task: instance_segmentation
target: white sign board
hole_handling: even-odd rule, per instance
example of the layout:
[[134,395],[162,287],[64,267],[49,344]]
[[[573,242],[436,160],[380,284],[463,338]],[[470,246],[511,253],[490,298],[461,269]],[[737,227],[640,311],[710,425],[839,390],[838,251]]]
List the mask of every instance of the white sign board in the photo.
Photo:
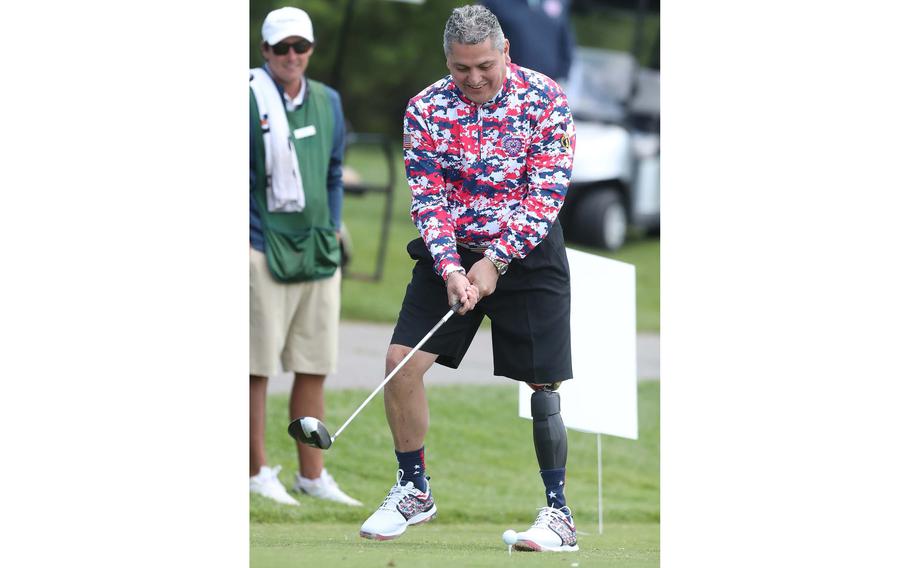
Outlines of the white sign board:
[[[567,249],[571,275],[571,332],[573,379],[564,382],[559,389],[561,397],[561,414],[566,427],[584,432],[599,433],[633,439],[638,439],[637,402],[635,279],[635,266],[571,249]],[[530,401],[531,390],[525,383],[519,383],[519,416],[531,420]]]

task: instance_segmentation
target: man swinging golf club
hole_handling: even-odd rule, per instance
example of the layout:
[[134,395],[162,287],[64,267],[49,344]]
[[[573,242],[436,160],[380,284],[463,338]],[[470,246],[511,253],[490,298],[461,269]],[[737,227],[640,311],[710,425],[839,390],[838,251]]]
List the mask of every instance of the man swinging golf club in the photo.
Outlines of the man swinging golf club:
[[577,551],[575,527],[564,494],[567,440],[556,389],[559,383],[572,377],[570,349],[570,288],[568,262],[557,214],[563,202],[572,170],[575,130],[564,93],[554,81],[539,73],[511,64],[508,43],[494,14],[479,5],[455,8],[444,28],[444,50],[450,75],[434,83],[410,100],[404,116],[404,162],[413,198],[410,212],[421,237],[408,243],[407,252],[416,262],[387,354],[386,373],[396,368],[451,306],[461,302],[458,312],[420,347],[385,387],[384,400],[398,463],[397,481],[379,508],[362,524],[360,536],[381,540],[397,538],[410,526],[433,520],[437,511],[426,474],[424,441],[430,416],[422,377],[434,362],[457,369],[484,315],[492,320],[494,374],[532,384],[533,441],[547,500],[530,529],[518,533],[514,547],[519,550]]

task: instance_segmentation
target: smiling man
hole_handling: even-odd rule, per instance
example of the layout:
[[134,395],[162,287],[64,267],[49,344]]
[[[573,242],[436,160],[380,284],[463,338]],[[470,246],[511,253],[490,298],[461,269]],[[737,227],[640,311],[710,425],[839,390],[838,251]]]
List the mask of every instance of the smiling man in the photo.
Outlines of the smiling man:
[[[316,43],[312,23],[306,11],[287,6],[270,12],[263,22],[261,52],[265,65],[250,71],[250,491],[284,504],[299,505],[278,479],[279,467],[268,467],[265,448],[267,378],[284,370],[295,372],[290,399],[290,419],[302,416],[324,417],[323,389],[326,375],[336,370],[340,303],[340,251],[336,233],[341,227],[342,194],[341,173],[344,145],[344,122],[338,92],[305,76]],[[356,507],[361,503],[344,493],[325,469],[322,451],[297,443],[299,469],[292,487],[299,493]]]
[[453,43],[446,52],[447,58],[446,63],[453,81],[466,97],[476,104],[482,105],[490,101],[499,91],[504,83],[509,67],[509,41],[504,39],[502,45],[494,45],[494,40],[489,38],[480,43],[474,44]]
[[[546,503],[529,529],[517,534],[515,549],[533,551],[578,551],[574,523],[564,495],[567,437],[560,413],[559,382],[572,378],[570,347],[570,287],[568,263],[558,215],[572,171],[575,131],[564,93],[552,79],[510,63],[508,43],[495,16],[481,5],[455,8],[445,27],[443,46],[450,75],[434,83],[410,100],[404,116],[404,163],[412,197],[411,214],[421,236],[408,244],[407,253],[416,261],[387,354],[385,374],[389,374],[456,301],[462,304],[459,314],[435,333],[384,388],[385,405],[398,463],[397,481],[380,507],[361,527],[361,536],[379,540],[397,538],[410,526],[430,521],[438,514],[426,474],[424,440],[429,428],[429,411],[422,378],[434,362],[457,369],[485,315],[492,320],[494,374],[528,383],[535,392],[531,397],[533,437]],[[464,417],[482,427],[482,416]]]

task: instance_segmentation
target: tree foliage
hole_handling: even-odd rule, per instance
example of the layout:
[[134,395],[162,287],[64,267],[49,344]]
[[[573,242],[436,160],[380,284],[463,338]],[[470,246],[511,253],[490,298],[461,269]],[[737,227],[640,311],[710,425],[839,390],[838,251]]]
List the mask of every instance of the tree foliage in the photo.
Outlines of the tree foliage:
[[[341,95],[345,114],[353,130],[360,132],[383,132],[391,136],[400,136],[403,112],[408,99],[431,83],[448,74],[442,47],[443,27],[453,8],[466,4],[470,0],[427,0],[422,4],[383,0],[250,0],[250,66],[263,64],[259,49],[262,22],[269,11],[285,6],[294,6],[306,10],[313,21],[316,38],[316,50],[311,59],[308,75],[336,88]],[[576,0],[573,21],[579,44],[631,51],[635,16],[631,2]],[[640,63],[647,65],[655,60],[659,21],[659,1],[650,0],[644,26],[645,34]],[[342,33],[348,6],[353,7],[348,29]],[[344,56],[338,61],[339,49]]]
[[[383,132],[395,136],[400,135],[403,112],[409,98],[431,83],[447,74],[442,46],[443,26],[453,8],[465,4],[465,0],[432,0],[420,5],[382,0],[353,0],[353,10],[347,31],[342,38],[342,29],[349,0],[250,0],[250,66],[259,66],[262,62],[259,47],[262,21],[269,11],[285,6],[295,6],[307,11],[313,21],[317,49],[311,59],[308,75],[338,89],[342,98],[345,114],[354,130],[364,132]],[[344,50],[340,63],[336,61],[340,49]]]

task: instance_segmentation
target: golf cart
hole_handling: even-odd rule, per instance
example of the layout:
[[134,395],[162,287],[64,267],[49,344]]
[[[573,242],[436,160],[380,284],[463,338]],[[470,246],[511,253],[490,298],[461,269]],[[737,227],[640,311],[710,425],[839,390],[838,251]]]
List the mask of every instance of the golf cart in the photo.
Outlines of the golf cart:
[[659,71],[639,67],[632,54],[610,50],[579,47],[565,87],[577,130],[574,166],[566,201],[559,215],[569,240],[614,251],[624,244],[628,230],[633,228],[650,233],[659,232],[659,174],[660,152],[659,117]]

